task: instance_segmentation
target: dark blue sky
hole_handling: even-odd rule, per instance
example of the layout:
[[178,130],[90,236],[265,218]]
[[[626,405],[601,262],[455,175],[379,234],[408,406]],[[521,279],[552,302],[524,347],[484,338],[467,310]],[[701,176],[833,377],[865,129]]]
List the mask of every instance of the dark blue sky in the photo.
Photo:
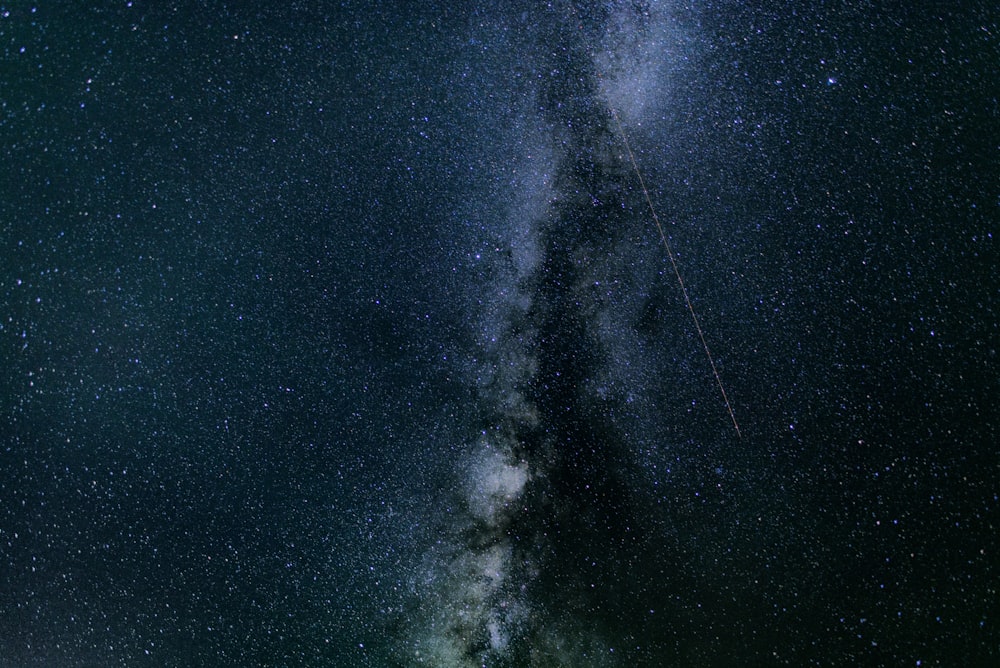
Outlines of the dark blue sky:
[[[257,10],[135,1],[82,9],[51,3],[0,5],[0,610],[0,665],[786,665],[990,665],[997,662],[1000,499],[997,245],[1000,47],[996,12],[983,1],[952,9],[788,2],[762,11],[734,3],[514,3],[506,6],[295,3]],[[619,114],[744,434],[736,436],[611,113]]]

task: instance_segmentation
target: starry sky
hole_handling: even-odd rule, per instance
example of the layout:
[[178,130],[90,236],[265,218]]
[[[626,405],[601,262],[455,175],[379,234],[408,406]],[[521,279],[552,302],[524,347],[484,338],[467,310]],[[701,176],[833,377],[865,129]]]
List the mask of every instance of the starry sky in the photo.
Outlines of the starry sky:
[[[184,3],[117,0],[83,8],[59,2],[0,4],[0,666],[461,666],[996,665],[1000,658],[1000,284],[995,277],[1000,216],[1000,16],[991,3],[743,2],[392,2]],[[741,431],[735,430],[670,259],[672,255]]]

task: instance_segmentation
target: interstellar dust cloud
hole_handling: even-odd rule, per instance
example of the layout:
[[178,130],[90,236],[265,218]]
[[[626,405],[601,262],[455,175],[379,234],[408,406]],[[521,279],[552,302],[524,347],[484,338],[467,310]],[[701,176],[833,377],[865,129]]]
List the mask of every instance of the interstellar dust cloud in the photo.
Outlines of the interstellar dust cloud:
[[519,38],[530,100],[527,104],[535,159],[535,169],[520,177],[521,192],[506,193],[506,217],[497,236],[511,251],[502,255],[488,296],[482,297],[475,368],[470,370],[481,419],[465,446],[453,500],[444,502],[447,531],[426,553],[420,577],[413,583],[414,600],[399,655],[402,662],[435,666],[528,665],[614,665],[630,653],[618,644],[643,627],[634,608],[654,594],[634,569],[649,550],[626,478],[628,437],[613,415],[629,400],[620,380],[629,376],[622,350],[633,315],[619,293],[626,284],[636,227],[645,225],[643,204],[612,110],[616,110],[627,132],[640,126],[645,113],[668,94],[670,62],[682,41],[661,9],[641,3],[613,3],[596,12],[565,4],[538,13],[529,36]]

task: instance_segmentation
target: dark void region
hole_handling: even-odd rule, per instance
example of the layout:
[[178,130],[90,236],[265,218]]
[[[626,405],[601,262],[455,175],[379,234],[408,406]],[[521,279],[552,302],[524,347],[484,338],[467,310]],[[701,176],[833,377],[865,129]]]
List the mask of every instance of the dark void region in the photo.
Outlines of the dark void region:
[[[518,429],[518,455],[539,473],[526,488],[521,512],[505,529],[515,547],[516,561],[533,563],[538,576],[529,579],[530,600],[540,608],[532,626],[541,632],[549,619],[568,618],[616,638],[635,637],[645,649],[673,644],[670,627],[649,622],[649,609],[662,611],[672,592],[688,588],[677,567],[685,558],[663,544],[662,533],[653,528],[645,499],[636,497],[630,442],[614,424],[615,402],[599,398],[587,390],[591,380],[612,361],[602,346],[596,326],[601,310],[609,308],[592,289],[595,268],[607,262],[625,231],[636,225],[635,196],[623,157],[614,150],[621,144],[611,130],[609,109],[599,103],[592,71],[568,59],[563,65],[567,76],[550,81],[550,98],[572,100],[568,105],[547,107],[547,117],[559,126],[566,153],[556,177],[557,193],[540,232],[544,256],[533,286],[533,306],[525,318],[533,331],[537,371],[526,391],[540,418],[536,426]],[[535,643],[527,636],[521,651],[527,652]]]

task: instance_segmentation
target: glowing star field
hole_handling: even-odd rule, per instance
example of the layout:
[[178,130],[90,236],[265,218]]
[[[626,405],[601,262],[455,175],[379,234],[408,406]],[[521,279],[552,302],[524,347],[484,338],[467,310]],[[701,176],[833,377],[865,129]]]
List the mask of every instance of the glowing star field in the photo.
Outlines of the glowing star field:
[[1000,666],[1000,467],[997,255],[1000,26],[989,3],[902,9],[855,3],[790,3],[763,9],[736,2],[286,3],[254,9],[225,1],[199,7],[137,1],[81,9],[66,3],[0,4],[0,254],[0,666],[363,666],[498,667],[827,665]]

